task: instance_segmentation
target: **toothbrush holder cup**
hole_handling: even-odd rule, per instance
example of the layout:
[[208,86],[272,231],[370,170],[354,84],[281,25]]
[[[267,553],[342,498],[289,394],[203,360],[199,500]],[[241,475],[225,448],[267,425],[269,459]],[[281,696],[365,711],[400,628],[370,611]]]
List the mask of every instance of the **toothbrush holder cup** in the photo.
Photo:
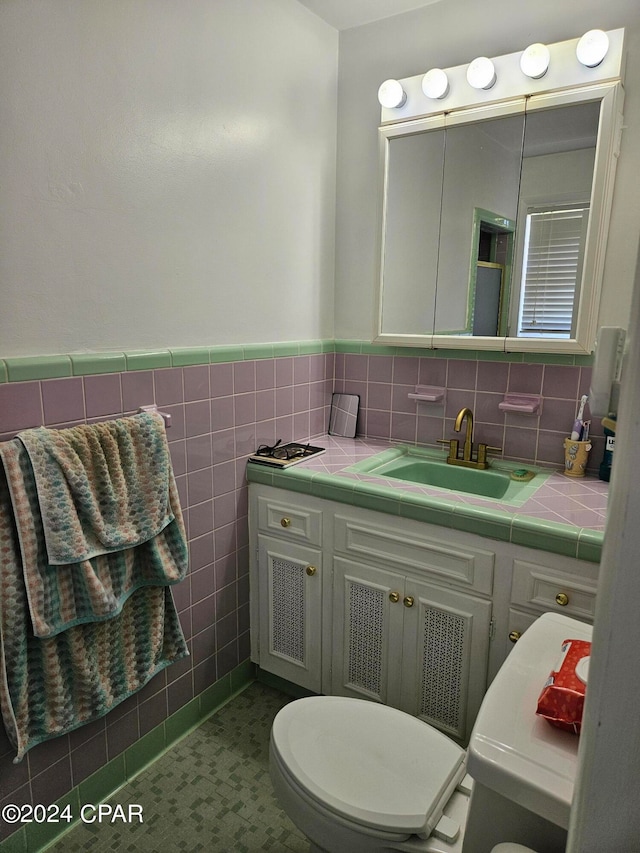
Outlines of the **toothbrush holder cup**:
[[564,439],[565,460],[564,475],[571,477],[584,477],[590,451],[592,446],[590,440],[584,441],[573,440],[569,437]]

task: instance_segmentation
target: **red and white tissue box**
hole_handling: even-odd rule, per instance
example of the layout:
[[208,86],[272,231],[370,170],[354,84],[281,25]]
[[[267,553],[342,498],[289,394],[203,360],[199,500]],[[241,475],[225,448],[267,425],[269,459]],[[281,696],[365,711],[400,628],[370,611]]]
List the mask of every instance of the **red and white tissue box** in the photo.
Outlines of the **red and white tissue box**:
[[551,672],[539,696],[536,713],[546,719],[553,725],[576,734],[580,734],[587,680],[591,643],[583,640],[568,639],[563,641],[560,657],[555,667]]

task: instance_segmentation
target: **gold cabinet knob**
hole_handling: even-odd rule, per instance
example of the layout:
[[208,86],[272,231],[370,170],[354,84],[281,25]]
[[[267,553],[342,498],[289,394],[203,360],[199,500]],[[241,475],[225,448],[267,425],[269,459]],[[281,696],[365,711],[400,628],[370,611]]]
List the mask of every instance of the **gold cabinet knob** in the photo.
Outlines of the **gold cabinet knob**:
[[560,606],[564,606],[568,605],[569,601],[569,596],[565,593],[560,592],[556,595],[555,599],[556,603]]
[[389,598],[392,603],[397,603],[399,600],[400,596],[398,592],[393,591],[389,593]]
[[315,575],[317,571],[317,567],[310,565],[309,564],[306,568],[306,574],[309,576],[313,576]]
[[403,600],[403,604],[407,607],[412,607],[414,604],[414,597],[412,596],[406,596]]
[[291,523],[291,519],[287,517],[283,517],[282,519],[281,517],[280,523],[283,528],[287,528],[290,527]]
[[509,639],[512,643],[516,643],[520,638],[521,636],[521,632],[516,630],[514,630],[509,633]]

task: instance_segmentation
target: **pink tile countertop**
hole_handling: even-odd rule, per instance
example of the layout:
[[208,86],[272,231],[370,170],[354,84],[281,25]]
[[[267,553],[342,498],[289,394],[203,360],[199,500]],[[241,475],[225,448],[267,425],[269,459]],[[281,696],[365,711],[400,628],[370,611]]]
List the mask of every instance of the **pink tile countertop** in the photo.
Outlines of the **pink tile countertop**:
[[[262,465],[248,464],[247,477],[250,482],[261,482],[367,507],[420,519],[419,507],[423,509],[425,520],[546,550],[579,557],[596,562],[600,558],[608,495],[608,484],[594,477],[569,478],[560,471],[551,470],[543,484],[518,505],[428,486],[417,485],[348,469],[374,455],[399,445],[383,441],[360,438],[350,439],[327,435],[311,439],[311,444],[327,448],[325,453],[284,470],[273,470]],[[537,471],[548,472],[538,467]]]

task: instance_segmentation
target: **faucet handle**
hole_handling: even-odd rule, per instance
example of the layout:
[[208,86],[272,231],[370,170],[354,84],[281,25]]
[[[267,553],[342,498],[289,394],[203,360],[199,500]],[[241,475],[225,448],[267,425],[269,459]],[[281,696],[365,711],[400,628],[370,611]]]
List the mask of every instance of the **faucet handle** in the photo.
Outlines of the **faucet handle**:
[[500,452],[502,451],[502,448],[491,446],[481,443],[477,444],[477,461],[482,464],[486,462],[486,456],[489,451]]
[[440,439],[436,441],[443,444],[448,445],[449,449],[449,458],[457,458],[458,454],[459,443],[458,439]]

